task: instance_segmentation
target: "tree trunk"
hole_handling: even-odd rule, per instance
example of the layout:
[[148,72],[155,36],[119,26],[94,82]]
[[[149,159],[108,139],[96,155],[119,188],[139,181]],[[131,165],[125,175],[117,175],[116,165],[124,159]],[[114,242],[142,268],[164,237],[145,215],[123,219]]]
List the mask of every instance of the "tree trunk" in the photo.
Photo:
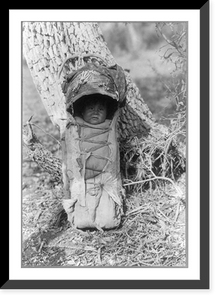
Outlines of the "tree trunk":
[[[101,56],[106,61],[109,66],[116,63],[105,42],[100,29],[97,23],[65,22],[23,22],[23,52],[32,75],[34,82],[43,102],[44,106],[54,125],[59,125],[61,136],[66,125],[65,97],[61,89],[63,78],[61,75],[61,80],[57,77],[61,67],[66,58],[74,55],[93,54]],[[165,128],[154,123],[152,116],[147,105],[141,97],[138,89],[132,80],[128,72],[125,72],[127,83],[127,100],[126,104],[121,110],[119,121],[119,131],[121,139],[125,139],[134,136],[147,135],[150,129],[158,134],[163,135],[166,130]]]
[[[67,116],[65,98],[61,87],[68,72],[68,67],[77,69],[77,65],[73,65],[63,66],[66,59],[72,56],[77,55],[81,56],[88,54],[99,55],[110,66],[116,63],[105,42],[100,29],[97,23],[65,22],[23,22],[23,52],[35,84],[46,110],[54,125],[59,126],[61,138],[65,131],[67,120]],[[137,87],[130,77],[129,72],[125,71],[127,89],[126,102],[125,106],[121,108],[118,123],[119,138],[122,146],[127,145],[123,142],[129,140],[133,137],[145,137],[147,141],[142,150],[145,156],[147,151],[152,158],[159,164],[164,171],[168,170],[167,166],[169,161],[174,162],[173,156],[177,157],[175,164],[179,166],[182,161],[183,155],[177,150],[173,150],[176,146],[172,144],[172,138],[168,136],[168,128],[155,123],[151,113],[147,105],[142,98]],[[39,143],[29,143],[32,139],[33,133],[24,137],[24,142],[29,149],[32,156],[37,161],[42,160],[43,154],[47,155]],[[42,167],[47,170],[53,170],[49,167],[54,164],[54,171],[59,177],[62,172],[61,165],[56,159],[49,155],[50,161],[43,160]],[[169,150],[172,146],[172,153],[168,159]],[[63,71],[60,76],[60,69],[64,66]],[[47,169],[46,161],[50,165]],[[132,154],[131,160],[136,156]],[[38,156],[40,148],[41,156]],[[159,141],[158,148],[156,142]],[[131,143],[128,147],[133,147]]]

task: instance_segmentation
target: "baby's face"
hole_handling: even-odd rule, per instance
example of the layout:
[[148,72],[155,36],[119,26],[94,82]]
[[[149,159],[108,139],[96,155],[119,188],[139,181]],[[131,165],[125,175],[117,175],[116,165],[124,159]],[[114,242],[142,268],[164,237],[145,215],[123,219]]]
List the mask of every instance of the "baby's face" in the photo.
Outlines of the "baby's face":
[[106,120],[107,112],[107,110],[106,105],[98,102],[96,103],[87,104],[85,107],[82,115],[83,115],[84,122],[85,121],[91,124],[96,125],[102,123]]

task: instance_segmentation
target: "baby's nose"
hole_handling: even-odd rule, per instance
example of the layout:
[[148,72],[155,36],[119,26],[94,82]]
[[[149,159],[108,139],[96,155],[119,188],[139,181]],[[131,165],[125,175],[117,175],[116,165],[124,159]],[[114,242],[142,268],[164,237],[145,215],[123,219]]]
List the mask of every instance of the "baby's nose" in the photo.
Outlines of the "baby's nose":
[[94,110],[92,110],[96,113],[100,112],[99,111],[99,108],[98,107],[94,107]]

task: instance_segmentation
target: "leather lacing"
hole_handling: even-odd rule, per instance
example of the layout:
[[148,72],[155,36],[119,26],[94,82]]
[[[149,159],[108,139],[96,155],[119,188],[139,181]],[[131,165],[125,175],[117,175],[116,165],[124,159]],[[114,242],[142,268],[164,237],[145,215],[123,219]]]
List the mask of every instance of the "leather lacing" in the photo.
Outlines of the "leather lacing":
[[[93,138],[106,133],[112,130],[111,126],[107,127],[95,127],[91,125],[83,123],[81,124],[77,122],[77,124],[79,132],[79,137],[81,134],[82,128],[87,128],[96,129],[99,131],[90,133],[87,137],[80,137],[75,139],[79,141],[80,141],[80,147],[82,150],[82,143],[85,142],[91,143],[95,144],[95,145],[87,150],[80,151],[80,154],[84,156],[85,158],[83,169],[84,168],[88,170],[99,172],[100,173],[95,175],[95,176],[99,175],[105,171],[109,163],[113,162],[112,161],[108,156],[95,154],[96,151],[111,144],[108,140],[108,138],[107,137],[107,141],[98,141]],[[106,164],[105,166],[102,170],[98,170],[93,168],[85,167],[87,159],[91,157],[92,156],[98,159],[102,159],[106,160]]]

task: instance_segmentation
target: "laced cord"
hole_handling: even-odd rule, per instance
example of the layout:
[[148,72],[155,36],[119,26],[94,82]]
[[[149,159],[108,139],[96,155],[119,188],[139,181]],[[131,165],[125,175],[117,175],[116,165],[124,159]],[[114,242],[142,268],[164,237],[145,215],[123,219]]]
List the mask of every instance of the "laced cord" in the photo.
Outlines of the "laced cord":
[[97,172],[100,174],[103,173],[111,159],[108,156],[98,154],[94,153],[98,150],[111,144],[108,140],[104,141],[98,141],[94,139],[96,137],[104,134],[109,132],[111,129],[111,127],[103,127],[105,128],[90,126],[88,124],[84,124],[76,123],[79,127],[79,131],[82,132],[81,128],[86,128],[97,129],[97,131],[98,132],[89,134],[87,137],[80,137],[75,140],[80,140],[80,147],[82,150],[82,143],[85,142],[91,143],[96,145],[88,149],[82,151],[80,154],[85,155],[85,159],[84,164],[86,165],[87,160],[92,156],[98,159],[104,159],[107,161],[105,166],[104,166],[103,170],[98,170],[90,167],[84,166],[85,169]]

